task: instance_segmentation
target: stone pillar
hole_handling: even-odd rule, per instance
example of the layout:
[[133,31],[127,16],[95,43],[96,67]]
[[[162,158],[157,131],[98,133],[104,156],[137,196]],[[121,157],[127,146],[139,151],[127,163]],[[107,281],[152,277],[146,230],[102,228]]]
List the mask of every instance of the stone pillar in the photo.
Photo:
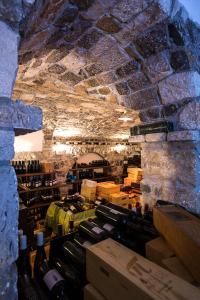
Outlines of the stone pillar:
[[142,196],[144,203],[148,203],[152,206],[158,199],[169,201],[180,204],[189,210],[196,213],[200,214],[200,132],[197,130],[185,130],[181,131],[173,132],[167,134],[165,133],[150,134],[143,136],[131,137],[130,141],[141,142],[142,150],[141,157],[142,155],[142,167],[144,171],[144,178],[142,182]]
[[18,203],[17,182],[14,169],[10,165],[10,160],[12,160],[14,156],[14,140],[15,134],[22,134],[33,131],[38,130],[42,128],[42,113],[41,109],[34,107],[26,106],[20,101],[12,102],[10,98],[12,94],[13,86],[15,81],[18,65],[18,49],[19,35],[6,24],[0,21],[0,107],[0,244],[1,248],[0,253],[0,300],[12,300],[17,299],[17,286],[16,288],[17,276],[15,262],[18,256]]

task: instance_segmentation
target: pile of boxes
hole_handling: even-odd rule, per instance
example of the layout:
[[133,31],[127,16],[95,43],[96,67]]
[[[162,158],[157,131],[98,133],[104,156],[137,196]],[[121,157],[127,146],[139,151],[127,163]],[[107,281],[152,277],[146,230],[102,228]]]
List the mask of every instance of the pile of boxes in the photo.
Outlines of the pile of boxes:
[[161,236],[151,241],[146,244],[146,258],[143,257],[115,241],[111,239],[105,240],[88,248],[86,258],[87,278],[90,284],[85,287],[84,296],[84,300],[119,300],[123,299],[130,300],[163,300],[167,299],[172,300],[196,300],[200,299],[200,219],[181,208],[174,205],[167,205],[153,208],[153,214],[154,224]]
[[87,278],[90,284],[85,287],[84,296],[84,300],[131,300],[135,299],[140,300],[178,300],[182,299],[187,300],[196,300],[200,299],[200,289],[194,286],[161,267],[115,241],[110,238],[88,248],[86,252],[86,266]]
[[137,191],[130,194],[125,193],[120,191],[121,186],[120,184],[116,184],[113,182],[105,182],[97,183],[97,182],[85,179],[82,183],[81,190],[81,194],[86,200],[87,201],[93,201],[97,198],[98,199],[104,199],[113,203],[127,208],[129,204],[135,205],[135,203],[140,201],[140,191]]
[[129,167],[127,171],[128,171],[128,177],[124,178],[124,182],[125,186],[129,186],[133,183],[138,183],[142,180],[143,174],[143,170],[141,168],[137,168]]
[[94,201],[96,198],[96,192],[97,186],[97,182],[95,181],[85,179],[82,181],[81,188],[81,195],[88,201]]

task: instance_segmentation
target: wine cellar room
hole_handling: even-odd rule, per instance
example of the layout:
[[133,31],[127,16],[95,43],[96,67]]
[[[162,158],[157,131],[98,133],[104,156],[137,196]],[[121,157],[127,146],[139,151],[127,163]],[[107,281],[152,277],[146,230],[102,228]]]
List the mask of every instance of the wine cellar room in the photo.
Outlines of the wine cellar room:
[[0,300],[170,300],[200,300],[200,45],[200,4],[197,0],[0,0],[0,200]]

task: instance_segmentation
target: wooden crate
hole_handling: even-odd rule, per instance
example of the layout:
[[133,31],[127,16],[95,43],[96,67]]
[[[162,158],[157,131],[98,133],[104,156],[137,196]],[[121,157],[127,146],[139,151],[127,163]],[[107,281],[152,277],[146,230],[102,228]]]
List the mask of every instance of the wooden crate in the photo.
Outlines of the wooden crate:
[[167,258],[162,260],[162,264],[164,268],[168,270],[174,274],[178,276],[186,281],[191,282],[189,283],[194,283],[195,281],[191,274],[189,272],[177,257],[174,256],[174,257]]
[[42,162],[41,164],[42,168],[42,172],[47,173],[55,172],[54,171],[54,167],[53,163],[46,162]]
[[153,214],[154,224],[156,228],[165,239],[176,255],[190,272],[196,281],[200,283],[200,219],[199,219],[183,209],[172,205],[170,206],[155,207],[153,210]]
[[97,196],[103,198],[107,200],[109,200],[110,194],[117,193],[121,192],[120,191],[120,185],[109,183],[98,183],[97,186]]
[[174,251],[170,248],[166,242],[162,237],[159,237],[155,239],[146,243],[145,247],[146,249],[146,257],[150,260],[162,266],[163,266],[162,262],[164,258],[165,259],[170,258],[175,255]]
[[106,300],[106,298],[96,289],[90,284],[89,284],[85,286],[84,289],[84,300]]
[[86,262],[87,280],[109,300],[179,300],[200,300],[200,290],[166,270],[148,260],[110,238],[92,246],[86,250]]

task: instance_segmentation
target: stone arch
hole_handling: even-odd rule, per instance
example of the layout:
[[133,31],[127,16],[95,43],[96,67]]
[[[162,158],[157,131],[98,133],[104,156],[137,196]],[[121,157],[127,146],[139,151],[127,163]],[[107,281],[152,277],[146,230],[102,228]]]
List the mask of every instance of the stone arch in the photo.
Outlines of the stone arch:
[[[190,20],[185,9],[178,1],[162,0],[153,1],[149,0],[134,1],[130,0],[113,1],[84,1],[72,0],[67,3],[63,1],[43,1],[36,1],[32,11],[22,24],[21,29],[23,36],[20,48],[20,68],[18,76],[19,86],[23,82],[31,86],[32,90],[46,88],[61,88],[70,95],[76,97],[84,97],[91,101],[95,99],[109,103],[115,103],[130,108],[139,116],[136,122],[150,122],[165,119],[173,121],[178,129],[200,126],[198,124],[192,125],[185,122],[186,114],[192,105],[198,107],[198,97],[200,92],[199,58],[198,53],[200,45],[200,28]],[[197,104],[189,104],[189,103],[197,100]]]

